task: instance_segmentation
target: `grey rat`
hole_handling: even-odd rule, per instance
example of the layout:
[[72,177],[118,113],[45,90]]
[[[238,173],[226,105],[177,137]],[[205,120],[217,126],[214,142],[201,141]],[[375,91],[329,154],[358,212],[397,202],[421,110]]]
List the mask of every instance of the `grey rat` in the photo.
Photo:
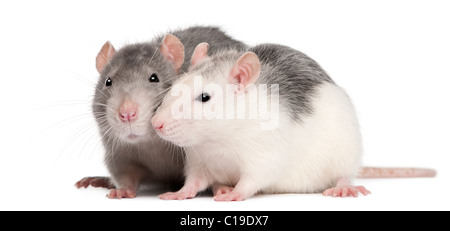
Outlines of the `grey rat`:
[[179,73],[186,72],[190,64],[190,59],[197,44],[207,41],[215,47],[208,50],[210,54],[214,54],[217,50],[230,49],[246,50],[246,45],[232,38],[216,27],[206,27],[196,26],[185,29],[172,31],[165,35],[158,36],[150,42],[133,44],[125,46],[116,52],[110,41],[103,46],[96,59],[96,66],[100,76],[95,91],[92,107],[105,150],[105,162],[111,177],[86,177],[74,184],[79,188],[91,186],[111,188],[108,198],[132,198],[136,196],[136,191],[141,184],[148,182],[170,184],[181,184],[183,180],[184,153],[182,149],[171,144],[158,137],[152,127],[150,121],[162,98]]
[[[321,192],[326,196],[344,197],[370,194],[364,186],[351,186],[351,180],[356,177],[402,177],[435,176],[435,171],[431,169],[397,169],[361,168],[362,145],[358,122],[354,108],[349,97],[343,89],[337,85],[315,61],[301,52],[286,46],[271,44],[263,44],[250,48],[247,52],[231,50],[209,56],[206,52],[208,45],[204,43],[199,45],[192,58],[193,67],[173,84],[171,92],[166,94],[151,123],[161,137],[185,149],[186,153],[185,184],[179,191],[162,194],[160,199],[184,199],[193,198],[200,191],[212,186],[216,201],[237,201],[246,199],[257,193],[312,193]],[[262,108],[279,109],[271,116],[278,117],[274,127],[262,127],[269,119],[263,115],[252,116],[251,107],[257,105],[255,113]],[[278,86],[278,91],[267,90],[265,95],[262,86]],[[232,118],[219,113],[233,111]],[[251,101],[252,95],[263,96],[256,101]],[[244,100],[245,107],[239,107],[239,97]],[[187,93],[174,91],[180,89],[190,89]],[[224,92],[227,96],[226,100],[233,103],[224,103]],[[246,116],[238,118],[240,114]],[[179,102],[190,103],[186,105]]]

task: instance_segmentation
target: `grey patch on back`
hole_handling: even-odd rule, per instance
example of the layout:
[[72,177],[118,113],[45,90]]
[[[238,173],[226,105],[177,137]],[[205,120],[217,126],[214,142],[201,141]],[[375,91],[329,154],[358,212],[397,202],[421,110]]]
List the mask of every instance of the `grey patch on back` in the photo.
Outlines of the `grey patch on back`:
[[280,104],[286,107],[293,120],[301,121],[300,115],[306,115],[314,113],[311,103],[311,99],[315,94],[317,86],[324,82],[334,83],[324,70],[320,67],[318,63],[303,53],[286,46],[274,44],[262,44],[248,49],[257,54],[260,60],[262,68],[260,77],[256,83],[257,84],[261,83],[270,85],[275,84],[279,84]]
[[[318,63],[301,52],[283,45],[271,44],[262,44],[251,48],[248,51],[254,52],[259,57],[261,64],[261,71],[260,76],[255,84],[265,84],[269,87],[274,84],[279,84],[280,106],[289,113],[291,118],[297,122],[301,122],[301,115],[310,115],[314,112],[311,103],[312,97],[314,97],[318,86],[324,82],[334,83],[324,70],[320,67]],[[204,76],[208,78],[212,77],[223,71],[218,69],[225,68],[229,71],[236,61],[245,52],[237,50],[228,50],[209,57],[196,65],[190,70],[192,73],[199,72]]]

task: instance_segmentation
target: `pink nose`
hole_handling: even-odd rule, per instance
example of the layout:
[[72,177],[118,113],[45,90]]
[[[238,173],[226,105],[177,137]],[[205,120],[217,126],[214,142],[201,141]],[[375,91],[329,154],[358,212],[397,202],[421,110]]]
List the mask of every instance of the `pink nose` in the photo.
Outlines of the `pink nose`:
[[125,122],[131,122],[136,120],[137,118],[137,114],[138,106],[133,103],[127,101],[125,102],[124,102],[120,108],[119,112],[119,116],[122,121]]
[[155,129],[158,130],[162,130],[164,125],[163,122],[157,119],[153,118],[152,120],[152,124]]

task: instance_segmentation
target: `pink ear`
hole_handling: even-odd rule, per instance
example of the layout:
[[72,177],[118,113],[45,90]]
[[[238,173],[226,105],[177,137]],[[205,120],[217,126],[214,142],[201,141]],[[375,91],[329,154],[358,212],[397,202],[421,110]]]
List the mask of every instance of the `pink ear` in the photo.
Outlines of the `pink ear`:
[[108,41],[102,46],[102,47],[96,58],[96,67],[99,73],[101,73],[105,66],[108,64],[115,53],[115,50],[112,44]]
[[208,48],[209,48],[209,44],[205,42],[204,42],[197,45],[191,58],[191,65],[193,66],[195,65],[202,60],[207,56]]
[[244,87],[250,84],[255,83],[258,78],[260,73],[261,65],[259,59],[255,53],[251,52],[247,52],[241,56],[237,61],[233,67],[230,73],[230,77],[229,82],[233,84],[239,84]]
[[160,49],[161,53],[165,56],[165,58],[173,62],[175,69],[178,71],[181,67],[184,61],[184,47],[180,40],[175,36],[171,34],[166,34],[162,41],[161,47]]

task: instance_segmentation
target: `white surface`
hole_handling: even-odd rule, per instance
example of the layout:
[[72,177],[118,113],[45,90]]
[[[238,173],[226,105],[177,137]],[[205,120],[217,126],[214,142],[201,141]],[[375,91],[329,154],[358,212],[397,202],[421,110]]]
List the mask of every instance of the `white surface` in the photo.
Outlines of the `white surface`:
[[[209,1],[161,1],[150,3],[146,1],[71,1],[46,1],[4,2],[0,2],[0,48],[1,104],[0,201],[0,210],[252,210],[450,210],[450,204],[447,194],[449,190],[450,139],[450,68],[450,3],[446,1],[330,1],[272,1],[268,2],[224,1],[220,4]],[[102,160],[103,154],[96,127],[90,111],[90,102],[98,75],[94,66],[95,56],[105,41],[109,40],[118,48],[127,43],[150,40],[153,36],[172,28],[183,27],[196,24],[220,25],[238,39],[251,44],[267,42],[280,43],[299,49],[318,61],[337,83],[346,89],[352,98],[359,114],[364,142],[364,163],[368,166],[382,166],[429,167],[437,169],[439,175],[433,179],[395,179],[357,180],[355,184],[362,184],[372,191],[372,196],[341,199],[323,197],[319,194],[297,195],[271,195],[257,196],[240,203],[217,203],[207,196],[185,201],[162,201],[153,196],[157,193],[143,192],[134,200],[108,200],[104,189],[77,189],[72,185],[84,176],[106,175]]]

